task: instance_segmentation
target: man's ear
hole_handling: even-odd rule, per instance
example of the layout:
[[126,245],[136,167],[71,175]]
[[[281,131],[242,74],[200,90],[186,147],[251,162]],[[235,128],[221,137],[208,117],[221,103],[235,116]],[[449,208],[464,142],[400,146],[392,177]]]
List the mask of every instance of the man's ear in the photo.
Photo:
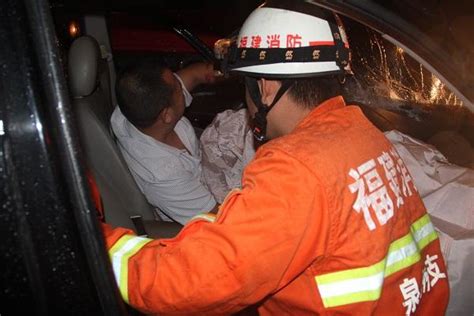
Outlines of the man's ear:
[[261,94],[261,100],[263,104],[267,105],[271,105],[281,85],[281,81],[277,80],[272,80],[261,78],[258,82]]
[[173,115],[174,115],[172,107],[166,107],[160,112],[159,117],[159,118],[163,123],[167,124],[170,124],[173,120]]

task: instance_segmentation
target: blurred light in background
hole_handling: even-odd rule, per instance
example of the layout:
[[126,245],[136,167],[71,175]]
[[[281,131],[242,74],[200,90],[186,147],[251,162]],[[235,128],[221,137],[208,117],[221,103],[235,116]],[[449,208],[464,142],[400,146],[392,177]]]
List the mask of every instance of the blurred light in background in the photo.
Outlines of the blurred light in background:
[[79,24],[75,21],[74,20],[70,22],[68,28],[69,34],[71,38],[75,38],[76,37],[80,34],[80,31]]

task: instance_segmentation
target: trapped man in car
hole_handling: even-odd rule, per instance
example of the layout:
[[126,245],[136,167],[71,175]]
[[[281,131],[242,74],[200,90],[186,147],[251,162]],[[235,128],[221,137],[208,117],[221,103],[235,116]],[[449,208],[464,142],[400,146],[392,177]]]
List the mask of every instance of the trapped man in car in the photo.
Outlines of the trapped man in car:
[[156,63],[141,63],[125,70],[117,80],[117,96],[118,104],[111,118],[111,125],[122,153],[135,180],[149,202],[160,210],[161,217],[165,220],[173,220],[185,225],[196,214],[218,210],[216,200],[202,181],[201,152],[199,142],[192,125],[183,115],[185,107],[190,105],[192,97],[189,91],[199,84],[214,82],[213,66],[202,62],[191,65],[174,74],[168,68]]
[[229,61],[230,70],[245,75],[248,107],[254,118],[257,138],[270,140],[258,149],[255,159],[245,168],[241,190],[232,192],[221,206],[217,214],[204,215],[188,223],[175,239],[155,240],[137,237],[124,229],[103,228],[119,288],[126,302],[146,313],[173,314],[230,314],[255,303],[261,315],[313,315],[317,314],[392,315],[443,315],[448,302],[449,290],[446,269],[437,235],[406,167],[384,135],[367,120],[358,107],[346,105],[339,91],[340,85],[337,77],[343,74],[348,61],[349,51],[342,29],[332,15],[312,7],[302,12],[297,8],[285,9],[266,6],[256,9],[244,23]]

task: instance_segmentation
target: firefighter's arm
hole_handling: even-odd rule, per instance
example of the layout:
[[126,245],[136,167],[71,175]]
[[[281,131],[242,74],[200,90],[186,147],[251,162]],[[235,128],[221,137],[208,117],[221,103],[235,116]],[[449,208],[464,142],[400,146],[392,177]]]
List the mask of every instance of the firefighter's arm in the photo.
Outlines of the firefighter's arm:
[[146,313],[175,314],[179,313],[214,314],[225,314],[237,311],[260,300],[280,289],[302,272],[319,256],[324,254],[328,236],[328,217],[326,202],[322,188],[310,171],[299,161],[281,153],[264,152],[247,167],[243,179],[243,189],[230,194],[217,215],[205,214],[187,224],[176,238],[165,240],[146,240],[124,235],[109,245],[115,272],[119,277],[118,283],[124,299],[138,309]]

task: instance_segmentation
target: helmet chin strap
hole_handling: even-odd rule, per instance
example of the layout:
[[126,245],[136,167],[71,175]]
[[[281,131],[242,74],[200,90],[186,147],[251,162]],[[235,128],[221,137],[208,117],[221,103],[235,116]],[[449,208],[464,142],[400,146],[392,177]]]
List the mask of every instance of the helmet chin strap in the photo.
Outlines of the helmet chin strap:
[[292,85],[294,81],[287,79],[282,79],[282,84],[275,96],[273,102],[268,106],[262,103],[261,98],[261,94],[260,90],[258,86],[258,79],[251,77],[245,77],[245,83],[248,90],[251,98],[258,110],[253,119],[254,126],[253,131],[254,137],[257,141],[262,142],[266,140],[267,115],[273,107],[280,99],[283,95]]

